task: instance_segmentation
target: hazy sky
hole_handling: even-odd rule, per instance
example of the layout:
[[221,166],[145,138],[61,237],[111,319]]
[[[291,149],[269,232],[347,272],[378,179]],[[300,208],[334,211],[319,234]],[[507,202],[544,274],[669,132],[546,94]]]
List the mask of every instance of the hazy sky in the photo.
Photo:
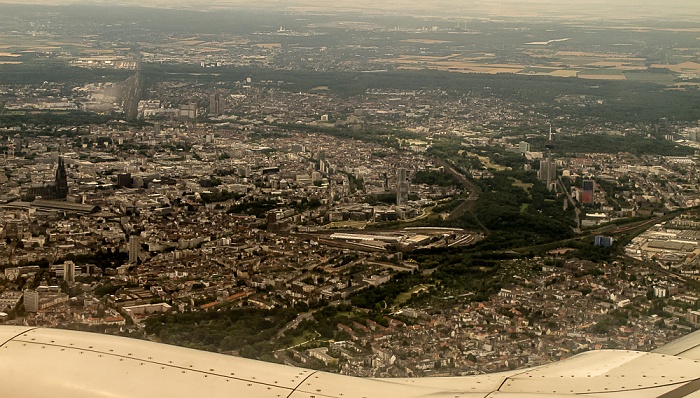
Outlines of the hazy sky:
[[0,3],[29,4],[49,4],[56,5],[77,4],[132,5],[209,10],[219,8],[263,8],[281,10],[322,12],[348,10],[375,13],[391,13],[413,15],[496,17],[555,17],[597,19],[652,19],[657,18],[687,20],[700,20],[700,0],[206,0],[9,0],[0,0]]

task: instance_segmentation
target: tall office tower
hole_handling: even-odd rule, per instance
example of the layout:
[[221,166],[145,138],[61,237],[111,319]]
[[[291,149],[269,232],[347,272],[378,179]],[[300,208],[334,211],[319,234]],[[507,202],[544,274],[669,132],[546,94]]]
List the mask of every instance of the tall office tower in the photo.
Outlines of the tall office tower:
[[72,261],[68,260],[64,262],[64,281],[65,281],[70,285],[72,285],[75,281],[75,263]]
[[[549,139],[546,147],[548,151],[547,158],[547,163],[545,179],[546,179],[547,189],[551,191],[555,189],[556,171],[556,166],[552,160],[552,150],[554,149],[553,140],[552,126],[550,124]],[[542,167],[539,171],[542,172]]]
[[397,195],[396,200],[396,204],[400,206],[407,204],[408,200],[409,192],[410,185],[408,177],[408,170],[400,167],[397,171],[397,186],[396,193]]
[[23,302],[26,312],[37,312],[39,308],[39,293],[35,290],[25,290],[24,293]]
[[548,174],[549,170],[548,163],[547,159],[541,159],[539,163],[539,170],[537,174],[538,178],[540,181],[544,181],[546,182],[548,178]]
[[129,238],[128,246],[129,260],[128,258],[130,264],[136,264],[138,260],[139,251],[140,247],[137,237],[133,235],[132,234]]
[[540,160],[540,165],[538,175],[539,180],[545,182],[549,190],[549,186],[556,178],[556,164],[553,162],[549,158]]
[[223,112],[223,104],[221,96],[221,94],[217,92],[217,93],[210,95],[210,101],[209,112],[211,115],[218,116],[222,114]]
[[583,180],[583,190],[581,200],[582,204],[594,204],[594,196],[595,184],[593,180]]

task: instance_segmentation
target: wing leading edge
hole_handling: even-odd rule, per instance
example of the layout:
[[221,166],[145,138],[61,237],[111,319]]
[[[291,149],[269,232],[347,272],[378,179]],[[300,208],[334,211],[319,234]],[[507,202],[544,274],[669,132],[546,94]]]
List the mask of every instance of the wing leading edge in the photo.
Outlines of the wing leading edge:
[[630,397],[700,397],[700,364],[696,359],[673,355],[695,349],[700,335],[668,345],[653,353],[626,351],[593,351],[584,353],[563,361],[535,368],[497,374],[446,378],[364,379],[268,363],[143,341],[97,334],[49,329],[20,328],[3,326],[0,330],[0,372],[4,375],[0,390],[0,398],[11,397],[37,398],[46,396],[80,398],[86,397],[134,398],[160,396],[174,397],[321,398],[382,398],[391,397],[414,398],[525,398],[568,397],[581,394],[591,397],[625,398]]

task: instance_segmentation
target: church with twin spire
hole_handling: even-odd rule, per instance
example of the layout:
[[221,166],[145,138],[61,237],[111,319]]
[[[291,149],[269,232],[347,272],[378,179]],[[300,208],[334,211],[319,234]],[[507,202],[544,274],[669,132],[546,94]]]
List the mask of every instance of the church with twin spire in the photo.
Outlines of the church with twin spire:
[[29,195],[47,200],[55,200],[66,199],[68,194],[67,175],[65,168],[65,161],[61,155],[58,160],[58,165],[56,170],[54,182],[44,183],[40,185],[31,187],[29,190]]

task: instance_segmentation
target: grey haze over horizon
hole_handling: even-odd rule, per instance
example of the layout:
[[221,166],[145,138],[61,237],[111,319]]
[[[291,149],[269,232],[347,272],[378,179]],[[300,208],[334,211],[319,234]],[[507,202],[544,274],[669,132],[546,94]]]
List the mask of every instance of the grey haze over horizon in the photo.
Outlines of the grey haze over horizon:
[[700,20],[700,1],[688,0],[592,0],[585,1],[575,0],[439,0],[432,1],[420,0],[336,0],[330,3],[326,0],[191,0],[179,1],[157,0],[120,0],[116,1],[96,0],[0,0],[0,4],[88,5],[133,6],[199,10],[208,11],[227,9],[248,9],[324,13],[348,11],[365,13],[416,16],[459,17],[561,18],[568,19],[612,20],[647,20],[660,19],[686,21]]

